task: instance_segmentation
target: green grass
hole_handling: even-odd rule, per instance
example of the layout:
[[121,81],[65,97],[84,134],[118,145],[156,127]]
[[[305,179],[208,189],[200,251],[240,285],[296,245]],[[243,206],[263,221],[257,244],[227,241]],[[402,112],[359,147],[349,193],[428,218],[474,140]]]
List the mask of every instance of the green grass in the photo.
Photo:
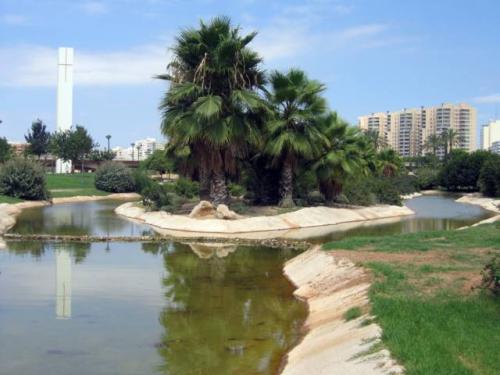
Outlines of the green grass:
[[348,238],[324,244],[323,248],[327,250],[337,249],[352,250],[357,250],[361,249],[385,252],[405,252],[450,249],[459,248],[457,249],[476,248],[489,248],[500,249],[500,222],[488,225],[483,225],[465,230],[441,231],[422,232],[387,236],[361,236]]
[[360,307],[353,307],[349,309],[344,313],[343,318],[347,321],[353,320],[361,316],[362,315],[362,311]]
[[8,196],[4,195],[0,195],[0,203],[16,203],[24,201],[21,199]]
[[[375,280],[370,290],[370,299],[372,303],[372,314],[383,329],[382,343],[405,368],[408,375],[439,375],[500,374],[500,364],[498,348],[500,348],[500,299],[487,291],[469,288],[469,283],[478,284],[481,268],[493,255],[500,253],[500,222],[460,231],[432,232],[372,238],[364,237],[351,238],[324,245],[327,249],[344,249],[380,252],[380,259],[360,263],[373,272]],[[405,258],[396,256],[405,252]],[[422,259],[425,254],[434,256]]]
[[101,196],[105,195],[109,195],[109,193],[96,189],[94,183],[95,174],[91,173],[84,174],[51,174],[47,175],[47,186],[53,197],[60,197],[83,196],[97,195]]

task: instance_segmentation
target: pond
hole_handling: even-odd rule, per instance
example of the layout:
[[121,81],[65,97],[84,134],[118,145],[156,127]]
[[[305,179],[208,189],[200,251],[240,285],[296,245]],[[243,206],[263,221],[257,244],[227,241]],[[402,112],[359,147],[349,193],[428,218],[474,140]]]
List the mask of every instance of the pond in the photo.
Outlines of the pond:
[[[6,250],[0,250],[0,375],[65,374],[274,374],[278,372],[283,356],[301,337],[301,328],[307,313],[306,305],[293,298],[293,288],[282,274],[282,263],[298,254],[294,250],[265,248],[261,246],[235,246],[227,244],[133,243],[54,244],[38,242],[9,242]],[[59,205],[27,210],[20,215],[12,232],[23,233],[85,234],[123,236],[151,233],[147,226],[120,219],[112,211],[120,202],[102,201],[98,202]],[[378,234],[434,229],[449,229],[469,224],[488,216],[488,212],[474,206],[457,204],[451,197],[421,197],[407,202],[418,214],[392,224],[386,224],[331,234],[329,238],[361,233]]]

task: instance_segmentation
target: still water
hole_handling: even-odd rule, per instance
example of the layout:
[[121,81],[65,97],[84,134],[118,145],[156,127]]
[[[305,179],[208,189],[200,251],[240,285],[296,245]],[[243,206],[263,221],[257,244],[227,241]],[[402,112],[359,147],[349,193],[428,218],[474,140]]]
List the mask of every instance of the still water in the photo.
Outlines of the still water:
[[424,231],[447,230],[451,230],[470,225],[495,215],[493,213],[478,206],[469,204],[456,202],[457,196],[450,194],[442,195],[437,195],[421,196],[405,201],[405,205],[414,211],[415,215],[408,216],[394,220],[390,223],[384,223],[384,220],[380,220],[381,224],[378,224],[376,220],[367,223],[367,225],[348,230],[337,231],[333,230],[328,234],[313,238],[309,238],[309,241],[315,243],[322,243],[327,241],[338,240],[349,236],[360,235],[364,236],[387,235],[402,233],[408,233]]
[[[292,297],[293,288],[282,275],[282,263],[298,253],[290,250],[225,245],[220,247],[181,244],[173,242],[161,244],[139,243],[47,244],[39,242],[9,242],[6,250],[0,250],[0,375],[159,374],[273,374],[278,371],[283,354],[300,339],[300,329],[307,313],[305,305]],[[23,211],[11,232],[110,235],[119,236],[149,233],[149,227],[124,220],[114,215],[113,208],[119,203],[110,201],[52,206]],[[418,214],[399,222],[331,234],[330,238],[354,234],[382,234],[434,229],[449,229],[470,224],[490,215],[485,211],[474,206],[458,204],[448,197],[421,197],[407,202]]]

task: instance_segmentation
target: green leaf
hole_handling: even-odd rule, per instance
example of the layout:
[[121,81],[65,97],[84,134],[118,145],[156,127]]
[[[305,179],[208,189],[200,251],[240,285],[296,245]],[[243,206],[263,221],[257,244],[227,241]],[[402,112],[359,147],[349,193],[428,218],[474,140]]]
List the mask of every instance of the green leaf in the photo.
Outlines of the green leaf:
[[215,117],[221,113],[222,107],[222,100],[220,96],[207,95],[209,96],[200,97],[193,105],[196,114],[202,118],[207,119],[211,119]]

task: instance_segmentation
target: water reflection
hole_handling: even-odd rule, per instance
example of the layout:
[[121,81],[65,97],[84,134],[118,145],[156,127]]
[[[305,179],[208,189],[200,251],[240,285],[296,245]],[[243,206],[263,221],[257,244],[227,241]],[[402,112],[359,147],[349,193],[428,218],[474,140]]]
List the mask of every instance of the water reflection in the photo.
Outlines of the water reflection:
[[[280,267],[276,267],[276,260],[288,258],[287,254],[275,249],[239,247],[228,257],[213,256],[221,251],[221,246],[212,247],[210,257],[205,257],[210,246],[204,245],[201,259],[191,252],[192,245],[176,245],[176,251],[164,255],[164,265],[167,272],[163,282],[168,303],[160,315],[160,324],[166,329],[156,347],[164,362],[159,369],[160,373],[171,374],[272,374],[277,370],[283,352],[295,343],[305,314],[305,306],[290,297],[293,290],[291,286],[283,277]],[[199,253],[199,246],[195,245],[194,252]]]
[[283,354],[297,338],[306,312],[305,306],[292,297],[292,287],[282,276],[281,265],[296,252],[254,247],[239,247],[227,257],[216,256],[220,249],[209,250],[205,243],[203,253],[213,255],[202,260],[189,246],[176,243],[111,243],[108,252],[104,243],[95,243],[83,247],[79,244],[48,244],[33,251],[38,244],[34,242],[8,242],[8,252],[0,252],[0,374],[15,374],[47,373],[52,375],[73,374],[226,374],[243,373],[266,374],[275,373]]
[[70,254],[66,249],[55,249],[56,255],[56,317],[59,319],[67,319],[71,317],[71,259]]
[[137,236],[152,232],[148,226],[121,218],[114,213],[114,208],[124,202],[118,201],[100,201],[96,202],[89,202],[65,204],[61,204],[39,208],[26,209],[18,216],[16,225],[10,231],[14,233],[18,233],[39,234],[37,233],[68,235],[87,235],[128,236]]

